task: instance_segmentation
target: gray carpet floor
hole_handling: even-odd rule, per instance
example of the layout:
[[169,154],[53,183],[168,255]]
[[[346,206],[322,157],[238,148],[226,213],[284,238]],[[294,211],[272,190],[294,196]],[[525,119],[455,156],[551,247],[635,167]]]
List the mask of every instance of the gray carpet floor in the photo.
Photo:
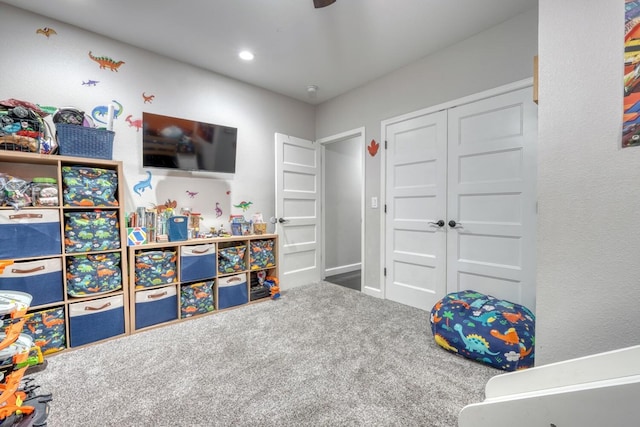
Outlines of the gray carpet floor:
[[457,426],[457,413],[467,404],[481,401],[487,379],[502,372],[457,356],[438,347],[433,340],[429,327],[429,313],[389,301],[377,299],[338,285],[322,282],[283,292],[281,300],[271,300],[178,323],[49,357],[46,370],[31,375],[42,391],[54,394],[48,421],[50,427],[97,426]]

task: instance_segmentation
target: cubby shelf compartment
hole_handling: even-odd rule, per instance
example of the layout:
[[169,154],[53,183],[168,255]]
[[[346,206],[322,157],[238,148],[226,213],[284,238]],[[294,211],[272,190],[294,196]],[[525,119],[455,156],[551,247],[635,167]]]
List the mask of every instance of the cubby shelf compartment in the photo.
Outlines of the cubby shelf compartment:
[[261,272],[266,276],[278,276],[277,258],[278,236],[274,234],[235,236],[137,245],[128,247],[130,319],[131,329],[135,332],[215,313],[221,310],[231,309],[267,299],[250,300],[252,277]]
[[[29,266],[54,273],[29,287],[29,292],[33,295],[35,303],[31,305],[25,327],[25,333],[36,333],[33,340],[48,354],[64,351],[129,334],[129,300],[124,199],[123,170],[121,161],[76,157],[0,151],[0,172],[28,180],[38,177],[56,178],[59,200],[57,206],[22,207],[18,212],[30,216],[52,217],[49,223],[44,246],[42,238],[20,238],[12,237],[0,242],[5,249],[0,258],[18,265]],[[112,196],[117,203],[91,206],[65,206],[63,197],[65,186],[63,179],[63,167],[76,166],[106,170],[118,182],[113,187]],[[109,215],[111,219],[111,243],[106,247],[93,245],[71,249],[65,233],[65,223],[83,212],[102,212],[94,216]],[[74,270],[83,257],[89,257],[87,264],[99,265],[99,258],[117,259],[117,275],[110,287],[99,287],[99,275],[116,274],[105,267],[92,278],[89,266],[80,266],[80,270]],[[0,207],[0,215],[7,216],[15,212],[11,206]],[[84,269],[81,280],[86,282],[80,287],[70,281],[76,280]],[[24,250],[46,246],[43,252]],[[6,250],[8,244],[13,245],[14,249]],[[106,321],[110,328],[102,327]]]

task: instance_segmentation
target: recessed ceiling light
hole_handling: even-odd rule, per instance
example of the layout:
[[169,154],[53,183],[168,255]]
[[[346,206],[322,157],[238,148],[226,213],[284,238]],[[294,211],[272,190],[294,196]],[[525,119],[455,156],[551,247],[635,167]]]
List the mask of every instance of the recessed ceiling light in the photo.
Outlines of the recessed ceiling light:
[[239,57],[244,60],[249,61],[254,59],[254,55],[252,52],[244,50],[239,53]]

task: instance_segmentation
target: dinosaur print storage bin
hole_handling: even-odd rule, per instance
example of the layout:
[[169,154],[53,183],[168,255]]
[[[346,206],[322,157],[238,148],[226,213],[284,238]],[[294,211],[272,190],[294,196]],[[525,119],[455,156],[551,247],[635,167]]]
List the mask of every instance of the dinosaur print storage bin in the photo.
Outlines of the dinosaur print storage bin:
[[210,312],[214,310],[213,287],[213,281],[206,281],[197,283],[182,285],[180,289],[180,296],[181,318],[186,318],[196,315]]
[[116,171],[104,169],[81,166],[62,166],[63,190],[63,200],[65,206],[118,206],[118,202],[116,199],[118,179]]
[[67,253],[114,250],[120,248],[120,236],[118,216],[117,211],[96,211],[88,211],[66,212],[64,229],[65,235],[65,249]]
[[430,321],[433,337],[439,346],[458,355],[490,365],[496,368],[511,371],[528,368],[534,366],[535,324],[535,315],[524,306],[503,300],[471,290],[449,293],[434,305],[431,311]]
[[72,297],[78,297],[114,291],[122,288],[122,276],[120,264],[120,253],[106,253],[102,254],[98,254],[78,255],[67,258],[67,294]]
[[135,254],[135,287],[138,289],[172,283],[176,281],[176,263],[177,259],[176,252],[163,250],[153,250],[149,251],[142,251]]
[[65,317],[64,307],[58,307],[27,313],[25,317],[26,319],[22,332],[33,338],[35,344],[40,347],[43,354],[46,355],[60,351],[66,348]]
[[239,246],[235,246],[223,248],[220,248],[218,254],[218,272],[222,274],[235,272],[245,270],[245,255],[247,247],[244,245]]
[[274,244],[274,240],[254,240],[250,242],[250,267],[252,270],[272,267],[276,266],[275,265]]

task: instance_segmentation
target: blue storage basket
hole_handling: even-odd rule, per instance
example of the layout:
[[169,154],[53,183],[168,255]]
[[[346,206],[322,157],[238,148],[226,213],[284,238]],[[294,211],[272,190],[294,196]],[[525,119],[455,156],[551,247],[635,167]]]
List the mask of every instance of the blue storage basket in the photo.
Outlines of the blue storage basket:
[[146,291],[140,291],[136,293],[135,300],[135,327],[138,329],[178,319],[178,304],[176,286],[168,286]]
[[125,330],[124,302],[123,295],[117,295],[112,297],[98,299],[90,301],[69,304],[69,334],[71,347],[75,347],[102,340],[119,335],[124,334]]
[[95,158],[112,160],[113,143],[115,132],[107,130],[93,128],[76,125],[57,123],[56,128],[60,155]]

